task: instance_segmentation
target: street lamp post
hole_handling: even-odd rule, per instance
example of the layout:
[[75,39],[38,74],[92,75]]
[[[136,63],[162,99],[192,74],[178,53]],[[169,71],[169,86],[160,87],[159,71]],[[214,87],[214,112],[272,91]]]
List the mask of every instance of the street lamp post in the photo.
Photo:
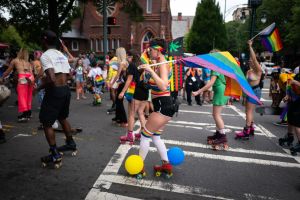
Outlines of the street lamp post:
[[251,13],[250,31],[250,38],[252,38],[255,30],[256,13],[256,11],[257,7],[261,5],[262,4],[262,0],[248,0],[248,5],[252,12]]

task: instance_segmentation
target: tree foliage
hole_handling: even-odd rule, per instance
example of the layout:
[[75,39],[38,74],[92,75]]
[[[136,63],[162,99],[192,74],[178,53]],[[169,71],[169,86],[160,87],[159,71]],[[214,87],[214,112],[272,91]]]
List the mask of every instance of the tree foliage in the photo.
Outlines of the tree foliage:
[[223,51],[226,47],[227,41],[227,36],[225,26],[220,10],[219,4],[216,4],[216,0],[202,0],[201,3],[198,3],[194,20],[190,31],[186,40],[186,47],[188,51],[198,54],[207,53],[214,48],[218,48]]

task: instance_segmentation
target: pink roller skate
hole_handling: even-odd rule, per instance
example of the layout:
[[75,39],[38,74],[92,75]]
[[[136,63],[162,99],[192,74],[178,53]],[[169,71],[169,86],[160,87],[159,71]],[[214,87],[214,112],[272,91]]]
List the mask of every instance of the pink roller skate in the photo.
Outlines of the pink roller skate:
[[255,128],[253,121],[250,126],[250,131],[249,135],[252,136],[254,136]]
[[141,138],[141,134],[139,133],[134,134],[135,136],[135,141],[140,141]]
[[155,165],[154,168],[155,176],[157,177],[161,177],[159,176],[164,175],[166,179],[167,178],[168,179],[172,177],[173,176],[172,169],[172,165],[170,163],[164,162],[163,162],[161,166],[159,165]]
[[120,143],[122,144],[126,144],[124,143],[129,142],[130,145],[133,145],[134,143],[134,136],[132,132],[128,132],[127,135],[123,136],[120,137]]
[[248,140],[249,139],[250,131],[251,130],[250,127],[244,127],[243,131],[236,133],[235,139],[239,139]]

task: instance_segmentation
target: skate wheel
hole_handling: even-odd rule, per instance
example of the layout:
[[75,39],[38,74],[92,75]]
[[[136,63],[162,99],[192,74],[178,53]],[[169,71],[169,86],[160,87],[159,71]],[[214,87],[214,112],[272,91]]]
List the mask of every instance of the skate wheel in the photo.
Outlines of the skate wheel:
[[212,143],[212,140],[208,140],[207,143],[209,145],[213,144]]
[[71,155],[75,157],[77,155],[77,151],[73,151]]
[[62,162],[58,162],[60,163],[55,163],[54,166],[55,169],[59,169],[62,165]]
[[229,148],[228,144],[224,144],[223,147],[225,151],[226,149],[226,152]]
[[170,179],[173,175],[173,173],[169,173],[165,175],[166,180],[167,179]]
[[159,171],[158,170],[155,174],[156,177],[160,177],[161,176],[161,172]]
[[43,162],[42,162],[41,166],[42,168],[46,168],[47,166],[47,164]]

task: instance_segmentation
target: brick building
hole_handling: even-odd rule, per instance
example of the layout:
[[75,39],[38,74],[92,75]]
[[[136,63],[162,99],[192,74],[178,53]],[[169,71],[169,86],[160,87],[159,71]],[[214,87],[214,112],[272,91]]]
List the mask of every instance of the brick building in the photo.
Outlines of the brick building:
[[[161,37],[166,39],[166,41],[172,41],[172,35],[171,30],[172,18],[170,8],[170,0],[139,0],[137,1],[144,11],[143,14],[144,18],[144,22],[134,22],[129,19],[129,15],[121,10],[121,4],[117,3],[113,0],[107,0],[108,4],[107,12],[109,17],[115,17],[116,21],[116,25],[110,26],[110,34],[108,34],[108,51],[122,46],[128,50],[133,49],[140,53],[148,44],[150,39],[154,37]],[[72,28],[69,32],[63,33],[62,37],[65,42],[74,55],[76,55],[82,52],[88,52],[92,51],[102,55],[103,51],[103,19],[101,9],[101,0],[97,7],[92,0],[88,0],[86,4],[79,5],[82,10],[82,17],[74,20],[72,23]]]

